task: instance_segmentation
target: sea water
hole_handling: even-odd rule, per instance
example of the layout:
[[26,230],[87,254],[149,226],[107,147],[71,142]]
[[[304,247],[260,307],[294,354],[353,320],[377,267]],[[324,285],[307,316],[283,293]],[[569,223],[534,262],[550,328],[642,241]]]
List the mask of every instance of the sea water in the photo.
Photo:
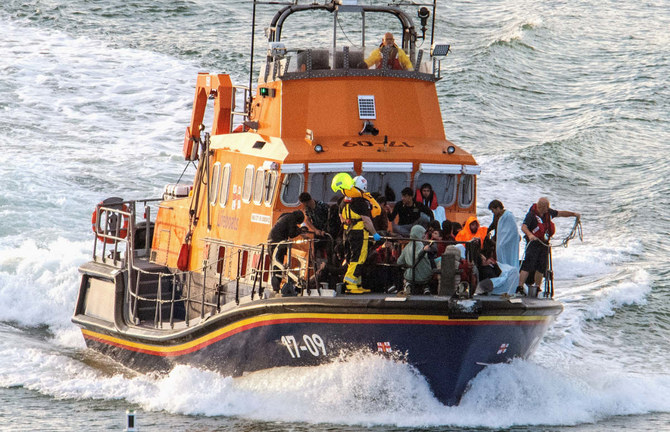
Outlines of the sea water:
[[[158,0],[145,2],[64,0],[4,0],[0,5],[0,389],[0,430],[122,430],[127,409],[135,410],[140,430],[354,431],[465,430],[561,431],[670,430],[670,265],[668,258],[670,239],[670,158],[670,6],[666,0],[643,2],[585,1],[438,1],[436,40],[452,44],[452,52],[442,63],[443,79],[437,84],[446,134],[452,141],[474,154],[483,170],[478,182],[478,217],[489,224],[488,201],[499,198],[520,223],[529,206],[540,196],[548,196],[555,209],[576,211],[582,214],[584,239],[553,250],[556,297],[566,307],[531,358],[488,367],[473,380],[459,407],[445,407],[433,398],[424,379],[407,365],[360,353],[320,367],[268,370],[235,379],[183,366],[164,376],[139,375],[85,348],[79,329],[70,322],[79,283],[78,266],[90,259],[93,241],[89,218],[96,203],[112,195],[132,199],[159,197],[165,183],[175,183],[186,165],[181,155],[182,132],[189,122],[196,72],[229,73],[236,84],[248,84],[251,8],[248,1]],[[324,31],[318,23],[309,23],[297,32],[306,39]],[[264,8],[257,19],[259,41],[272,13]],[[559,239],[572,227],[572,219],[556,219]]]

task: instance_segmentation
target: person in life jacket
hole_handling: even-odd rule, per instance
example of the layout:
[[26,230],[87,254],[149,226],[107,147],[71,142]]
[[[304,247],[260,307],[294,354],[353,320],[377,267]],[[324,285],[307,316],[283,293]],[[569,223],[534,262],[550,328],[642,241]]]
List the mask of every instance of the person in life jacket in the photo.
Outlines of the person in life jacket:
[[[355,187],[354,179],[347,173],[338,173],[331,182],[331,189],[335,192],[341,191],[344,195],[340,213],[340,217],[343,224],[345,253],[348,264],[344,279],[346,286],[346,292],[352,294],[363,294],[371,291],[361,286],[362,265],[366,261],[368,254],[369,238],[371,237],[378,242],[381,238],[374,228],[372,220],[372,206],[368,200],[362,196],[362,191]],[[359,185],[363,185],[363,180],[359,180]]]
[[387,222],[385,226],[381,220],[384,212],[379,203],[372,194],[367,191],[367,180],[362,176],[357,176],[353,178],[354,184],[352,188],[343,191],[344,195],[351,198],[361,197],[367,200],[371,207],[371,217],[375,230],[382,231],[388,229],[388,219],[386,218]]
[[575,212],[567,211],[557,211],[550,208],[549,200],[545,197],[541,197],[537,202],[531,206],[524,219],[521,229],[524,234],[527,243],[524,260],[521,266],[521,270],[519,276],[519,292],[522,292],[525,283],[529,275],[534,272],[534,282],[536,286],[540,286],[548,263],[549,242],[555,231],[555,227],[551,219],[558,217],[573,217],[580,218],[580,214]]
[[389,32],[386,32],[379,47],[374,49],[369,57],[364,60],[366,66],[370,69],[373,65],[378,69],[382,69],[382,61],[383,57],[382,53],[382,49],[386,47],[389,48],[388,61],[389,69],[414,71],[411,61],[405,52],[395,44],[393,34]]
[[470,216],[466,221],[462,229],[458,233],[455,238],[456,241],[463,242],[467,242],[471,241],[475,237],[479,238],[481,243],[479,247],[483,246],[484,239],[486,238],[488,231],[487,227],[480,226],[479,222],[475,216]]
[[430,183],[425,183],[416,191],[416,195],[415,199],[417,202],[421,202],[432,210],[436,210],[438,206],[436,194],[434,192]]

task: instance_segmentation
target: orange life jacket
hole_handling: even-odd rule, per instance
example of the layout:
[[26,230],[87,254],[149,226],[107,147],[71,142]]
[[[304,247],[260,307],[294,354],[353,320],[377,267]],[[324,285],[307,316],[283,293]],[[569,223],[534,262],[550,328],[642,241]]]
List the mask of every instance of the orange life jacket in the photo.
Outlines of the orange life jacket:
[[378,203],[372,196],[369,192],[363,192],[356,188],[355,186],[350,189],[343,191],[345,196],[351,198],[362,197],[370,203],[371,207],[371,218],[373,219],[380,215],[382,211],[381,207]]
[[486,237],[488,231],[487,227],[481,226],[478,229],[475,233],[472,233],[470,229],[470,224],[473,222],[478,222],[475,216],[470,216],[472,217],[468,218],[463,227],[456,236],[454,240],[461,242],[467,242],[471,240],[476,237],[480,239],[481,243],[481,246],[483,246],[483,242]]

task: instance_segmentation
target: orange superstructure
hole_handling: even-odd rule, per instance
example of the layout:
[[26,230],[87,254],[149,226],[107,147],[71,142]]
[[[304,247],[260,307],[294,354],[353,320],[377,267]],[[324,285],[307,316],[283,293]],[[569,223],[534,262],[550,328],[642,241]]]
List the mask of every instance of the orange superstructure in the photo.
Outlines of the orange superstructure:
[[[198,74],[192,119],[184,141],[184,155],[187,160],[199,160],[192,193],[189,197],[163,202],[157,217],[153,242],[154,262],[172,267],[184,265],[184,244],[188,251],[189,269],[201,268],[209,253],[207,245],[214,240],[239,245],[256,245],[264,242],[273,224],[282,213],[294,210],[299,206],[298,195],[306,190],[316,199],[332,203],[335,199],[329,188],[331,178],[340,171],[363,175],[369,180],[370,191],[388,195],[397,201],[404,187],[419,188],[422,183],[431,183],[447,218],[462,223],[475,212],[476,180],[479,168],[471,155],[446,140],[435,84],[440,79],[431,60],[421,63],[414,51],[410,28],[404,45],[416,65],[415,71],[357,69],[364,52],[344,48],[300,50],[293,54],[277,47],[278,32],[271,33],[267,62],[261,72],[255,94],[241,111],[236,108],[244,103],[227,75]],[[212,133],[200,134],[208,98],[214,100]]]

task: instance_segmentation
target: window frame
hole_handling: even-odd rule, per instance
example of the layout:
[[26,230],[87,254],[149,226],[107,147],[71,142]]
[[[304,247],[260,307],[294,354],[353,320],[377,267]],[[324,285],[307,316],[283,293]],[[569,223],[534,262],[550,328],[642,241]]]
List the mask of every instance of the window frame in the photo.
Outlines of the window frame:
[[[414,184],[413,190],[416,196],[416,190],[418,190],[423,183],[430,183],[434,191],[438,189],[432,184],[435,182],[425,181],[421,181],[421,176],[436,175],[444,176],[453,179],[455,183],[454,186],[450,202],[442,202],[438,199],[437,204],[446,208],[454,205],[457,201],[459,197],[459,176],[456,174],[448,173],[426,172],[416,171],[414,178]],[[449,180],[445,180],[445,185],[447,184]]]
[[[411,187],[412,181],[412,175],[411,171],[391,171],[371,170],[361,172],[361,176],[367,179],[369,183],[372,176],[380,176],[383,178],[386,176],[391,176],[404,175],[403,186],[398,190],[392,189],[395,195],[393,202],[399,201],[401,195],[401,191],[406,187]],[[368,192],[377,192],[388,200],[388,197],[385,196],[385,190],[375,191],[373,187],[369,185],[368,188]]]
[[271,207],[276,193],[277,185],[277,181],[279,177],[279,174],[277,170],[269,170],[265,172],[264,185],[263,201],[265,206]]
[[209,202],[210,206],[214,206],[218,203],[219,199],[219,189],[221,173],[221,162],[216,162],[213,166],[212,170],[212,174],[210,179],[209,192]]
[[[305,181],[305,177],[304,173],[294,172],[289,172],[287,173],[282,173],[284,177],[282,179],[280,193],[280,200],[283,205],[287,207],[296,207],[300,204],[299,200],[299,196],[304,190]],[[296,175],[299,180],[299,189],[295,197],[295,202],[289,202],[285,201],[284,197],[284,193],[288,184],[288,182],[285,183],[285,179],[289,178]]]
[[[309,172],[308,185],[308,190],[313,199],[317,201],[323,201],[324,203],[331,204],[337,201],[330,201],[330,198],[335,196],[338,194],[332,191],[331,186],[332,180],[334,176],[341,172],[345,172],[351,175],[352,178],[358,175],[353,171],[323,171]],[[314,185],[313,176],[320,176],[325,177],[324,182],[319,182],[319,186],[323,186],[323,190],[318,192],[314,190]],[[329,191],[331,192],[330,196],[327,195]],[[323,191],[326,195],[322,196]]]
[[[256,170],[255,166],[252,164],[250,164],[245,167],[242,187],[241,196],[241,201],[247,204],[251,202],[252,194],[253,196],[254,177]],[[251,172],[251,176],[249,178],[248,172]],[[248,185],[248,190],[246,189]]]
[[265,171],[262,167],[258,167],[260,168],[256,169],[253,185],[252,200],[255,205],[259,205],[263,202],[264,192],[265,178],[265,174],[264,176]]
[[[219,187],[219,207],[225,208],[227,204],[230,191],[231,175],[232,167],[230,163],[226,163],[223,167],[221,174],[221,181]],[[224,176],[227,171],[227,178],[224,178]],[[224,190],[224,184],[225,186],[225,193]]]
[[[475,188],[476,184],[475,182],[476,176],[473,174],[461,174],[458,184],[458,206],[461,208],[466,209],[471,207],[475,201],[476,192]],[[462,199],[462,193],[464,190],[465,184],[467,180],[471,180],[471,184],[469,186],[469,204],[464,204],[464,201]]]

